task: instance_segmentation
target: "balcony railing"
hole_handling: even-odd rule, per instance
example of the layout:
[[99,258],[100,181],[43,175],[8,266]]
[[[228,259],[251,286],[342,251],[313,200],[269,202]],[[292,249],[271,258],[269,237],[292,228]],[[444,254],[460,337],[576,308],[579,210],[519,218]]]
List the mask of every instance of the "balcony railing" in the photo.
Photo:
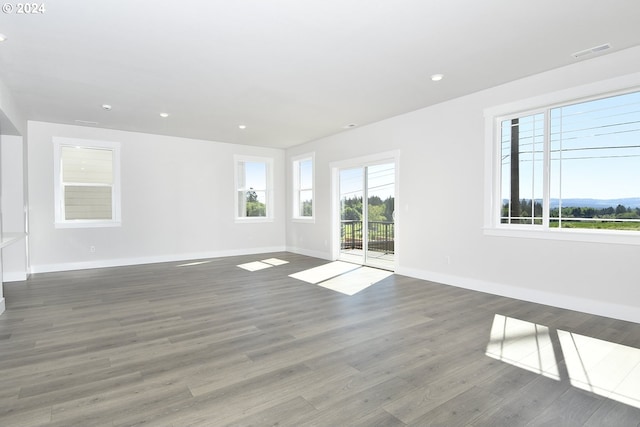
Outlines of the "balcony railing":
[[[394,254],[394,223],[390,221],[368,221],[368,250],[371,251]],[[359,220],[341,220],[341,247],[343,250],[354,249],[363,249],[363,222]]]

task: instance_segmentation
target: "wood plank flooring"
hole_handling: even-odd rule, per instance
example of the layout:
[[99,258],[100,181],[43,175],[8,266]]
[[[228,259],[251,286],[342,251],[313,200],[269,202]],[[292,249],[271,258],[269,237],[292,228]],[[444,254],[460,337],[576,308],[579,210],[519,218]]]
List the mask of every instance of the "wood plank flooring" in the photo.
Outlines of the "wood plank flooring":
[[[0,426],[379,426],[640,426],[640,409],[572,385],[556,331],[565,331],[623,345],[631,352],[640,348],[640,325],[485,294],[394,275],[351,297],[287,276],[326,263],[322,260],[289,253],[217,258],[201,264],[181,262],[33,275],[27,282],[5,284],[7,310],[0,318]],[[485,354],[496,314],[547,327],[558,364],[559,381]],[[241,269],[236,265],[275,256],[290,263],[252,272]]]

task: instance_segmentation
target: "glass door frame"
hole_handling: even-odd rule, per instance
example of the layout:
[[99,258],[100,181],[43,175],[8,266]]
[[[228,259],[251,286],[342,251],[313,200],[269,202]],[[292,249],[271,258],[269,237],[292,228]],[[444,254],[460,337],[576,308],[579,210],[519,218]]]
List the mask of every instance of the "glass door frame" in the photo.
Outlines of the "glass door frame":
[[[394,219],[394,256],[393,271],[397,270],[399,263],[399,251],[398,238],[400,234],[400,212],[399,183],[400,151],[395,150],[346,160],[334,162],[330,163],[331,173],[331,187],[332,191],[331,204],[331,246],[332,250],[331,255],[332,260],[339,260],[341,253],[341,227],[340,174],[340,170],[349,169],[363,168],[364,171],[366,167],[389,163],[394,163],[394,204],[395,208]],[[367,202],[363,197],[363,216],[367,214]],[[366,242],[363,241],[363,251],[366,250]],[[368,265],[365,261],[365,256],[363,255],[363,261],[362,265]],[[366,177],[363,178],[363,186],[366,185]],[[377,265],[371,265],[377,268],[384,268]]]

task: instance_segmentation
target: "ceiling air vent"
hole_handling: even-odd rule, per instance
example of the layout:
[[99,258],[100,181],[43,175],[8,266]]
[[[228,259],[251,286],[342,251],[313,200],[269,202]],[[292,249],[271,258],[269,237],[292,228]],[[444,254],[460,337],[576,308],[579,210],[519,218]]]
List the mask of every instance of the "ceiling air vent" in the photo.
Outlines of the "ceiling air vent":
[[597,53],[608,49],[612,46],[608,43],[605,44],[593,47],[577,52],[576,52],[571,55],[575,58],[579,58]]

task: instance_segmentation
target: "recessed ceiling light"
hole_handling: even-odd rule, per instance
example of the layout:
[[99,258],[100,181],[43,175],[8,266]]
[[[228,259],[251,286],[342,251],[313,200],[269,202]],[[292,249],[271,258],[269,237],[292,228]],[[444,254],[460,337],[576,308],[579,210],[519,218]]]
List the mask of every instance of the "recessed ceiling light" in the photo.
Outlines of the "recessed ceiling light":
[[112,106],[108,104],[103,104],[102,107],[104,110],[109,111],[112,109]]
[[99,123],[95,121],[82,120],[76,119],[75,122],[80,124],[89,125],[98,125]]
[[165,118],[169,117],[169,114],[165,112],[161,113],[160,112],[160,116],[163,118]]
[[441,81],[443,79],[444,75],[442,74],[434,74],[432,75],[431,76],[431,80],[435,82],[437,81]]
[[0,42],[5,42],[3,41],[7,40],[7,38],[4,34],[0,34]]
[[241,125],[238,125],[238,128],[242,130],[246,129],[247,127],[247,126],[243,124],[239,124]]

